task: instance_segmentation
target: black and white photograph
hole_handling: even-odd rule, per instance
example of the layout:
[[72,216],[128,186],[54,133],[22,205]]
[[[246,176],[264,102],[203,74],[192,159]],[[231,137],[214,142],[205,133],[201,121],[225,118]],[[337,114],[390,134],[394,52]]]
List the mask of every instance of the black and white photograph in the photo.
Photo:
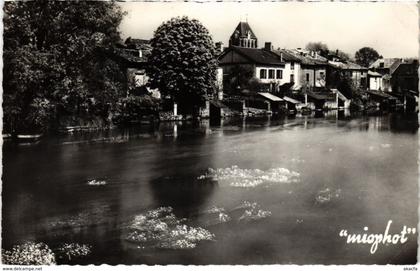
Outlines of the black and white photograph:
[[52,270],[51,266],[75,269],[93,265],[91,270],[102,270],[101,265],[124,270],[124,266],[144,266],[138,270],[156,266],[253,266],[251,270],[269,265],[281,270],[283,266],[335,265],[339,268],[351,265],[369,266],[375,270],[392,266],[397,270],[417,270],[419,199],[419,7],[416,1],[386,2],[332,2],[114,1],[5,1],[2,5],[2,139],[1,256],[2,270]]

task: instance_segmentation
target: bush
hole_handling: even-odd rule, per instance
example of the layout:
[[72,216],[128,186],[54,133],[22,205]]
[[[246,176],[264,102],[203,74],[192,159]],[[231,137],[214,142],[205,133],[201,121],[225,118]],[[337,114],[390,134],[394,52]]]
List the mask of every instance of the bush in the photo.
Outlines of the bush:
[[156,115],[158,111],[159,107],[159,100],[149,95],[135,96],[132,95],[125,98],[120,99],[117,109],[116,115],[114,121],[118,123],[129,122],[135,122],[140,120],[143,116]]

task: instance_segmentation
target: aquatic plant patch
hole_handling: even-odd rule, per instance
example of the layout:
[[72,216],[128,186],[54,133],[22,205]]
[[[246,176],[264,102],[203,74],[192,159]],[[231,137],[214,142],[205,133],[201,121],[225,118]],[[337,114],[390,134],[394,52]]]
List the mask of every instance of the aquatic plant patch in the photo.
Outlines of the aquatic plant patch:
[[229,184],[230,186],[237,187],[244,187],[242,188],[255,187],[263,184],[284,183],[290,183],[299,182],[299,178],[300,174],[296,172],[289,170],[285,168],[273,168],[265,171],[258,169],[242,169],[235,165],[227,168],[221,168],[215,169],[209,168],[207,172],[196,179],[200,180],[211,179],[211,180]]
[[207,230],[200,227],[194,227],[184,224],[185,220],[176,218],[171,207],[161,207],[136,216],[127,227],[128,232],[125,238],[128,241],[137,243],[139,248],[153,248],[176,249],[188,249],[195,248],[199,242],[207,240],[208,241],[214,239],[214,235]]
[[238,206],[228,211],[221,207],[214,206],[209,209],[205,211],[203,215],[214,215],[215,217],[206,221],[206,225],[213,225],[233,221],[239,222],[254,221],[266,218],[271,216],[271,212],[267,210],[263,210],[259,204],[255,202],[244,201]]
[[221,207],[214,206],[200,214],[206,218],[204,224],[208,226],[228,222],[232,220],[232,219],[225,209]]
[[74,215],[60,216],[47,218],[45,221],[45,225],[48,230],[59,230],[68,229],[77,230],[81,228],[93,225],[102,223],[105,221],[106,215],[110,210],[109,206],[105,205],[101,206],[98,206],[91,209],[86,210]]
[[10,250],[2,250],[2,263],[10,265],[56,265],[55,255],[51,249],[44,243],[27,242],[21,245],[16,245]]
[[325,188],[327,189],[320,190],[315,197],[316,203],[320,204],[324,204],[333,201],[331,200],[337,199],[341,197],[341,189],[332,190],[329,188]]
[[57,248],[57,253],[58,258],[66,258],[70,261],[74,258],[78,258],[86,256],[90,254],[91,252],[91,246],[85,244],[71,243],[64,243]]
[[256,202],[252,202],[244,201],[241,205],[236,208],[239,209],[243,208],[244,210],[243,214],[239,217],[239,221],[243,220],[244,221],[253,221],[263,219],[271,216],[271,212],[269,211],[260,209],[260,205]]
[[108,183],[104,180],[100,180],[92,179],[93,180],[89,180],[87,183],[87,185],[92,186],[102,186],[107,184]]

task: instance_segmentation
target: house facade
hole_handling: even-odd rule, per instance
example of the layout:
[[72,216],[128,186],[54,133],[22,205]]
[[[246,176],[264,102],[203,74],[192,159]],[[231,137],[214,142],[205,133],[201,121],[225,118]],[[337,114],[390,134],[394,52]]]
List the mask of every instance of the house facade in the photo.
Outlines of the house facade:
[[418,89],[418,71],[419,65],[417,60],[406,60],[400,63],[392,72],[391,77],[391,82],[392,92],[398,94],[403,94],[407,93],[418,94],[419,90]]
[[368,88],[368,68],[363,67],[355,63],[349,61],[343,60],[338,60],[338,61],[334,59],[328,62],[332,69],[341,72],[342,74],[351,78],[354,85],[357,88],[365,89]]
[[303,87],[316,88],[326,87],[326,81],[327,69],[328,61],[324,58],[315,52],[312,52],[298,48],[299,49],[285,50],[290,54],[296,58],[300,60],[300,69],[298,75],[298,84]]
[[379,72],[368,71],[368,83],[369,81],[368,88],[371,90],[376,90],[380,91],[383,90],[383,78],[382,74],[378,73]]
[[398,58],[381,58],[379,59],[378,59],[369,66],[369,70],[373,72],[376,72],[382,75],[382,86],[381,90],[385,92],[392,92],[392,89],[391,80],[393,72],[397,69],[399,65],[403,60],[404,59]]
[[252,79],[260,84],[265,85],[266,89],[273,92],[277,91],[279,86],[287,82],[290,82],[290,77],[286,79],[286,65],[284,61],[282,61],[281,57],[269,50],[252,48],[247,48],[235,46],[230,46],[218,57],[219,66],[223,71],[223,87],[225,91],[233,91],[237,89],[251,88],[250,80]]
[[293,55],[293,54],[284,49],[279,49],[281,50],[273,50],[273,52],[277,54],[282,59],[285,64],[284,74],[284,78],[287,79],[287,83],[291,83],[291,89],[296,90],[301,89],[302,85],[301,80],[301,75],[302,71],[301,64],[301,60]]

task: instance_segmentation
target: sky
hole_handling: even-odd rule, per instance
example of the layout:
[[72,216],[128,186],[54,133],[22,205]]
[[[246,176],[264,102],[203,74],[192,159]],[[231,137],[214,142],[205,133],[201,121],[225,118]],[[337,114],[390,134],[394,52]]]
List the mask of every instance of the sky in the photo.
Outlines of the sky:
[[304,48],[307,43],[320,41],[328,45],[329,49],[333,50],[338,49],[352,55],[359,49],[366,46],[374,48],[384,57],[417,57],[419,50],[418,42],[419,38],[419,29],[418,8],[415,2],[323,2],[213,2],[209,3],[185,2],[120,2],[119,4],[127,14],[119,27],[123,38],[131,37],[135,38],[148,39],[152,38],[155,30],[161,23],[177,16],[186,16],[197,19],[209,30],[214,42],[221,41],[227,46],[230,36],[240,21],[248,21],[258,39],[259,48],[263,46],[265,42],[271,42],[275,48]]

